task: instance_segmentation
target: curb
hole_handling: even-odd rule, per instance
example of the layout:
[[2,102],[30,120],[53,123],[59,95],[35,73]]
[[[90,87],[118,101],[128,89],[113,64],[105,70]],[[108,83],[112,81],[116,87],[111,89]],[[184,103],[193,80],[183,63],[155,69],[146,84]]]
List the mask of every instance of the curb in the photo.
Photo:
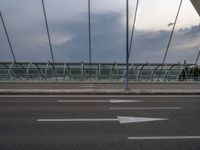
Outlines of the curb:
[[[0,84],[126,84],[122,81],[0,81]],[[200,84],[200,81],[168,81],[170,82],[164,81],[150,81],[152,82],[144,81],[129,81],[129,84]]]

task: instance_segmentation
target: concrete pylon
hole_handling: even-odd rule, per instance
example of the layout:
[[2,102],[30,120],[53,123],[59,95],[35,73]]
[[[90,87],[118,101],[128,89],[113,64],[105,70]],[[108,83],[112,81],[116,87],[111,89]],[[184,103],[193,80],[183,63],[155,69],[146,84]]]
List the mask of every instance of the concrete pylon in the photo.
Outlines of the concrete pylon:
[[196,10],[200,17],[200,0],[190,0]]

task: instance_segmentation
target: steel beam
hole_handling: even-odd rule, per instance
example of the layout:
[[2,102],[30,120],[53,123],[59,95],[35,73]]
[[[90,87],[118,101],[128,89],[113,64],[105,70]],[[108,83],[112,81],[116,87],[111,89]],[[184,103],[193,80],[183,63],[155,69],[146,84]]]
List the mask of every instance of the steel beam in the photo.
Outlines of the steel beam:
[[47,17],[46,12],[44,0],[41,0],[42,2],[44,16],[46,28],[48,37],[48,40],[50,48],[51,56],[53,64],[55,61],[54,60],[54,56],[52,46],[50,34],[49,29]]
[[197,12],[200,17],[200,0],[190,0]]
[[13,76],[12,76],[14,81],[15,79],[15,73],[12,71],[10,70],[12,70],[12,66],[16,63],[14,62],[13,61],[9,67],[8,74],[9,77],[11,73],[12,74],[11,72],[12,72],[13,72]]
[[180,64],[176,64],[172,66],[167,70],[167,71],[164,78],[164,80],[165,82],[167,78],[170,71],[175,67],[179,65]]

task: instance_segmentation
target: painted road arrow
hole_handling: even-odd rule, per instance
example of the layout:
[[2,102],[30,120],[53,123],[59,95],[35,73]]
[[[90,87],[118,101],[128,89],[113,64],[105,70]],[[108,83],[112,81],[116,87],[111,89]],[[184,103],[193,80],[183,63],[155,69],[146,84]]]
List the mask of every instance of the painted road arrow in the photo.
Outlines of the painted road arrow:
[[110,122],[119,121],[120,124],[134,123],[147,122],[157,121],[168,120],[168,118],[152,118],[136,117],[131,117],[123,116],[119,116],[116,118],[112,118],[96,119],[37,119],[38,122]]

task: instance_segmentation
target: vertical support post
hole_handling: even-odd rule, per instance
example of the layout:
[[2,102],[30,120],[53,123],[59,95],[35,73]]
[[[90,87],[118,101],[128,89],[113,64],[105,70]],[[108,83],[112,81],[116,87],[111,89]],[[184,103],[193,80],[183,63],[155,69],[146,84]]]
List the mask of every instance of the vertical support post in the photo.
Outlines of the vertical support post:
[[[17,62],[12,62],[10,66],[9,65],[8,75],[10,79],[10,74],[12,74],[12,70],[11,72],[13,65]],[[12,75],[13,79],[14,81],[15,79],[15,74]]]
[[45,70],[45,82],[47,79],[48,67],[50,63],[49,61],[46,65]]
[[98,80],[100,80],[101,70],[101,64],[98,64]]
[[14,53],[11,42],[9,37],[5,23],[1,12],[0,10],[0,17],[4,28],[5,34],[6,32],[7,41],[8,41],[11,52],[12,53],[13,61],[16,62],[16,58],[14,54]]
[[82,80],[85,80],[85,76],[84,67],[84,62],[81,62],[81,74],[82,78],[81,76]]
[[126,81],[125,90],[129,90],[128,75],[129,61],[129,0],[126,0]]
[[193,70],[193,79],[195,79],[195,68],[196,70],[198,66],[197,65],[200,55],[200,49],[199,52],[197,56]]
[[200,49],[196,59],[195,64],[196,67],[198,62],[198,61],[200,57]]
[[91,6],[90,8],[91,4],[90,6],[90,0],[88,0],[88,24],[89,38],[89,59],[90,73],[90,82],[92,78],[92,71],[91,68],[92,70],[91,64],[92,60],[91,56],[92,58],[91,50],[92,52],[91,45]]
[[67,63],[65,61],[63,71],[63,81],[65,81],[66,77],[66,71]]
[[32,64],[31,61],[28,65],[26,72],[27,78],[28,81],[30,77],[29,76],[29,70]]

